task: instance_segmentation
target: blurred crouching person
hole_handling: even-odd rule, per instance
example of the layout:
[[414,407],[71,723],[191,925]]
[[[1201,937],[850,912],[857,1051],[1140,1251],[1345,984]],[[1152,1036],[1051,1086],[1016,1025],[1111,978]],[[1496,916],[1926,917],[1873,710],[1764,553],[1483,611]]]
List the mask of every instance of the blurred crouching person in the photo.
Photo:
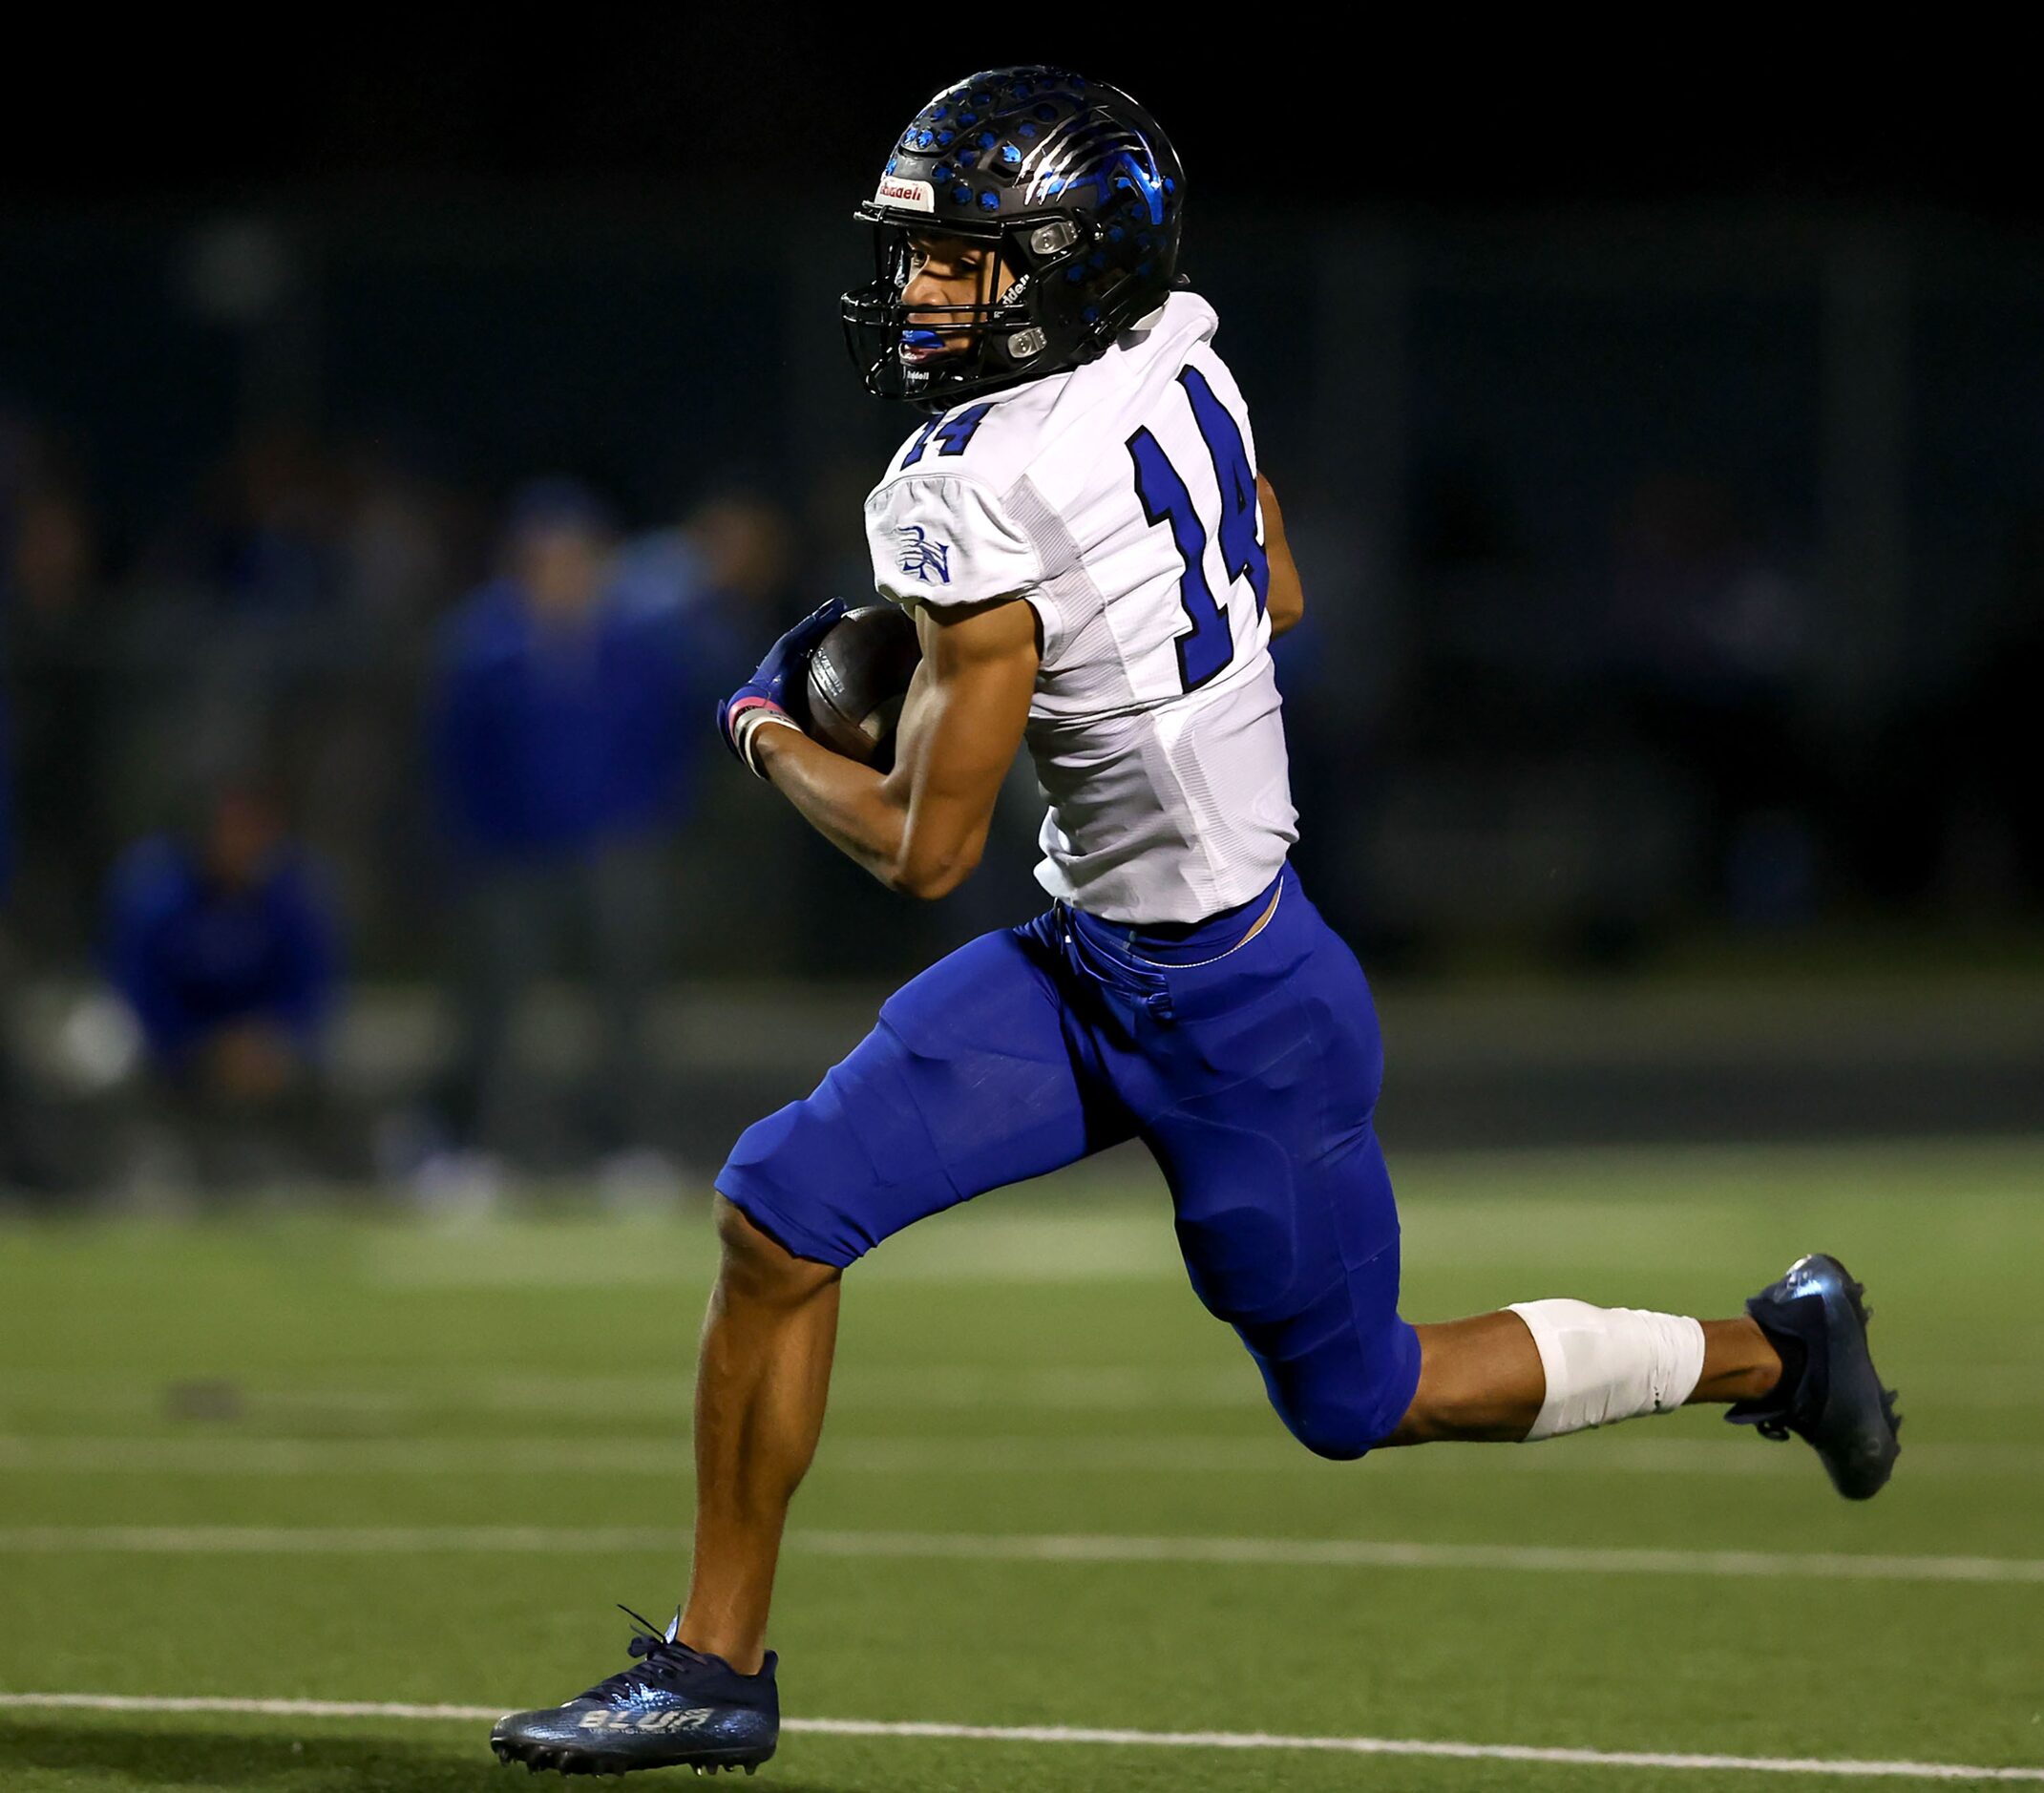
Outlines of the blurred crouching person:
[[[668,893],[664,854],[690,749],[683,636],[676,609],[617,580],[611,519],[594,496],[568,480],[529,485],[512,504],[501,575],[469,597],[445,626],[430,704],[429,731],[439,819],[458,876],[460,935],[453,971],[456,1041],[444,1115],[451,1149],[428,1160],[414,1185],[424,1203],[448,1209],[479,1209],[494,1200],[507,1161],[598,1157],[606,1193],[623,1202],[668,1200],[678,1189],[673,1168],[654,1146],[657,1089],[646,1039],[648,1004],[664,972]],[[579,964],[586,967],[597,1028],[582,1112],[551,1130],[514,1044],[519,1014],[537,981]]]
[[326,1051],[339,981],[340,935],[317,868],[286,835],[275,800],[255,789],[234,789],[216,796],[194,836],[155,835],[132,847],[116,868],[108,898],[105,945],[106,973],[140,1029],[154,1132],[135,1171],[143,1184],[196,1184],[200,1191],[242,1189],[339,1173],[326,1072]]

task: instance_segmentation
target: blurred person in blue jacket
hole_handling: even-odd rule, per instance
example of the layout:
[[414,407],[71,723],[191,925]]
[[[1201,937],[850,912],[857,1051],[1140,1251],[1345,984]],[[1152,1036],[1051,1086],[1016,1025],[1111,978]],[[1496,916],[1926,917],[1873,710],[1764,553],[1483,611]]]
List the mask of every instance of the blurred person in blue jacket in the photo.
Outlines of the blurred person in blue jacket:
[[10,701],[10,638],[40,559],[34,551],[44,535],[33,527],[38,450],[36,435],[26,420],[0,405],[0,1196],[16,1191],[51,1193],[64,1187],[37,1136],[40,1115],[32,1107],[28,1080],[14,1059],[10,1038],[17,967],[6,926],[18,854],[14,787],[14,730],[17,719]]
[[[5,939],[0,939],[0,1190],[29,1179],[23,1167],[17,1165],[24,1128],[22,1118],[24,1105],[7,1034],[10,1013],[11,978]],[[4,920],[11,876],[13,846],[10,750],[10,721],[5,684],[5,662],[0,659],[0,920]]]
[[[680,626],[690,696],[712,704],[735,679],[741,680],[757,660],[755,635],[766,622],[801,606],[791,542],[795,532],[789,515],[761,490],[732,484],[684,507],[679,521],[640,534],[621,543],[613,580],[617,598],[637,608],[672,615]],[[692,748],[694,738],[684,725],[684,737]]]
[[285,834],[279,810],[267,792],[238,787],[216,795],[194,837],[156,834],[134,845],[117,864],[108,895],[105,949],[107,974],[139,1028],[153,1102],[207,1184],[242,1183],[301,1172],[322,1155],[325,1051],[340,977],[340,938],[318,871]]
[[457,1149],[428,1167],[422,1192],[454,1192],[478,1205],[492,1194],[502,1159],[535,1150],[534,1104],[512,1046],[517,1016],[534,983],[579,948],[592,983],[598,1035],[589,1103],[573,1144],[596,1149],[614,1190],[669,1194],[674,1173],[652,1147],[655,1090],[645,1040],[648,997],[660,986],[666,950],[664,842],[679,817],[694,746],[683,607],[664,582],[619,579],[611,517],[589,491],[563,479],[527,486],[512,503],[501,574],[469,597],[445,625],[430,701],[429,742],[439,820],[461,877],[463,925],[454,994],[457,1036],[446,1117]]
[[6,668],[4,660],[0,660],[0,913],[4,913],[12,869],[13,843],[11,743],[11,719],[5,684]]

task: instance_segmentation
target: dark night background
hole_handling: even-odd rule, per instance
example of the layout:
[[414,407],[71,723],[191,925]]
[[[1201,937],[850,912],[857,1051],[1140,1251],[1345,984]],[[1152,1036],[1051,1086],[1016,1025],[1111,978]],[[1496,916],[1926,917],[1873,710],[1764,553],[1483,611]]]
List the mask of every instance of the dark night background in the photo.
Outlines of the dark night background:
[[[66,1023],[105,974],[110,881],[141,842],[198,827],[222,797],[255,789],[326,877],[346,946],[344,1056],[366,1102],[400,1107],[433,1085],[435,1046],[390,1019],[459,985],[473,896],[434,791],[431,720],[465,597],[505,563],[507,521],[535,478],[574,478],[642,570],[687,563],[686,714],[785,618],[863,580],[857,500],[909,420],[862,396],[838,346],[834,295],[869,266],[851,209],[925,95],[968,70],[1055,53],[1137,94],[1174,136],[1190,176],[1186,271],[1216,306],[1314,600],[1310,626],[1281,653],[1308,879],[1380,978],[1433,989],[1530,978],[1569,990],[1830,964],[1844,976],[2020,975],[2037,962],[2044,857],[2031,707],[2044,661],[2044,235],[2026,102],[1957,32],[1879,52],[1774,24],[1367,30],[1359,22],[1108,20],[1055,48],[995,19],[962,27],[787,13],[768,31],[681,14],[438,20],[304,16],[261,37],[169,21],[37,45],[0,159],[0,833],[13,1086],[66,1101]],[[675,730],[672,800],[655,830],[662,929],[638,943],[685,1015],[732,981],[856,985],[907,974],[952,941],[1029,910],[1033,793],[1020,778],[985,871],[938,911],[899,904],[736,780],[702,727]],[[601,908],[548,967],[572,984],[601,957]]]
[[140,22],[114,65],[79,66],[89,43],[56,33],[40,46],[54,95],[79,111],[19,110],[4,191],[13,200],[183,200],[270,188],[313,195],[365,184],[387,196],[453,183],[634,181],[685,195],[707,179],[769,196],[858,188],[896,127],[928,93],[970,69],[1059,55],[1144,97],[1173,135],[1199,193],[1223,205],[1307,199],[1331,204],[1506,213],[1532,204],[1713,201],[1937,207],[2033,222],[2042,211],[2019,71],[1994,69],[1991,41],[1855,42],[1790,21],[1539,30],[1501,21],[1429,30],[1265,9],[1258,29],[1104,19],[1070,46],[967,19],[938,27],[892,13],[861,23],[801,9],[776,12],[771,29],[637,8],[580,26],[411,17],[399,31],[311,20],[289,41],[211,40],[182,23]]

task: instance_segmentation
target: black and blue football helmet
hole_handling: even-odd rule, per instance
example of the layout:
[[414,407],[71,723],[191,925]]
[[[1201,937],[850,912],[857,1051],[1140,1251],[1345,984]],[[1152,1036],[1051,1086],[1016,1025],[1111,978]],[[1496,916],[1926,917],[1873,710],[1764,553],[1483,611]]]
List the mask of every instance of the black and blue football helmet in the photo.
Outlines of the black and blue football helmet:
[[[933,409],[1088,362],[1162,301],[1176,284],[1185,179],[1176,153],[1150,115],[1119,90],[1064,70],[1026,65],[985,72],[939,92],[917,114],[889,156],[875,192],[856,215],[874,228],[875,279],[843,295],[841,310],[849,350],[869,391]],[[959,237],[999,245],[987,262],[985,297],[974,305],[921,308],[914,326],[900,296],[911,273],[911,236],[917,233]],[[957,354],[927,352],[953,335],[969,339]],[[1004,293],[994,293],[999,263],[1015,276]]]

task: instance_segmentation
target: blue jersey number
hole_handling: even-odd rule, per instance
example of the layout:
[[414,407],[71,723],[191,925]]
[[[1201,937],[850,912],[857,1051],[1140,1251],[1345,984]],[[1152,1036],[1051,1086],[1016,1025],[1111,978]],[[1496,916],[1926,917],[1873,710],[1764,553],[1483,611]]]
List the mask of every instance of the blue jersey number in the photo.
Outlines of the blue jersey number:
[[1187,367],[1178,377],[1187,391],[1203,438],[1210,453],[1222,500],[1219,539],[1230,582],[1247,577],[1254,592],[1259,615],[1266,608],[1269,583],[1268,555],[1258,533],[1256,481],[1238,425],[1197,369]]
[[899,466],[904,469],[919,463],[933,438],[941,445],[938,452],[941,456],[956,456],[963,454],[983,419],[991,409],[991,404],[981,404],[963,411],[935,417],[918,432]]
[[1183,567],[1180,582],[1180,601],[1192,626],[1175,641],[1183,688],[1190,691],[1209,681],[1228,664],[1233,652],[1228,619],[1216,603],[1204,573],[1207,535],[1185,484],[1148,428],[1139,428],[1127,443],[1134,464],[1136,489],[1150,525],[1169,520]]
[[[1187,486],[1148,429],[1140,427],[1127,440],[1138,496],[1151,526],[1169,520],[1183,565],[1179,597],[1191,627],[1175,641],[1183,688],[1190,691],[1209,682],[1231,663],[1234,644],[1228,618],[1210,587],[1203,563],[1209,536]],[[1228,580],[1248,579],[1260,615],[1266,605],[1269,580],[1268,556],[1258,531],[1256,484],[1239,426],[1197,369],[1189,367],[1179,374],[1213,467],[1222,502],[1218,535]]]

